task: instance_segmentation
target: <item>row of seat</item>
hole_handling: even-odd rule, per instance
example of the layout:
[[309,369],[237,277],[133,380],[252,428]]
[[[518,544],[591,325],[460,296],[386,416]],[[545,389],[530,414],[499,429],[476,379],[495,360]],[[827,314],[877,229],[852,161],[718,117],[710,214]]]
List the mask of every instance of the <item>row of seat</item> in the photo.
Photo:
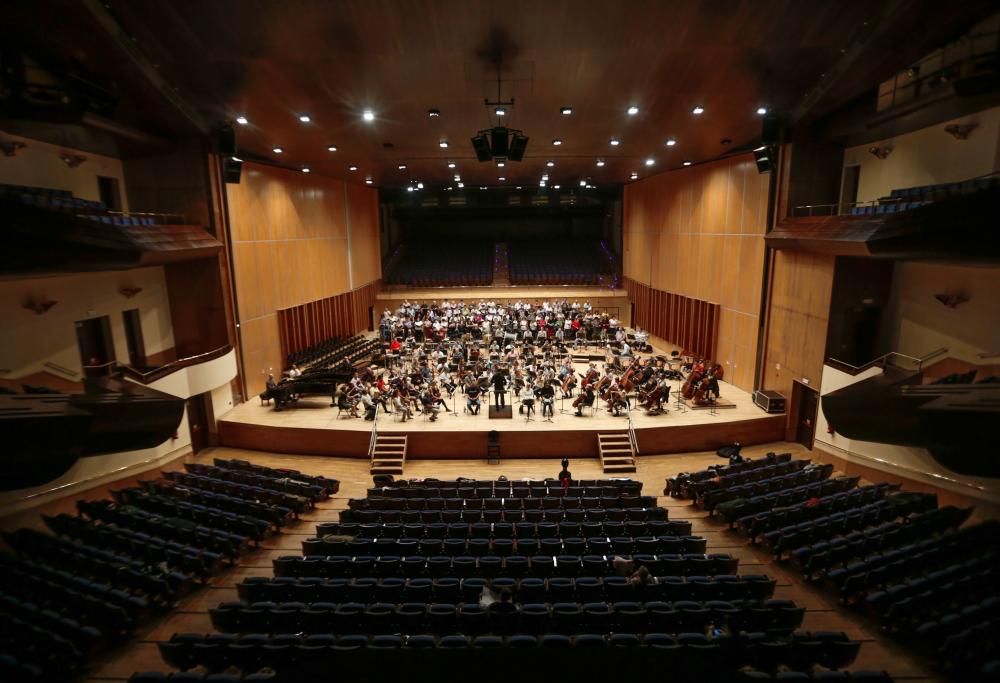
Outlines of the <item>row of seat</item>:
[[861,477],[840,476],[773,492],[732,499],[717,506],[713,513],[728,523],[732,529],[740,519],[777,508],[784,510],[806,503],[814,499],[819,500],[843,493],[848,493],[855,489]]
[[264,531],[272,525],[277,528],[292,520],[295,515],[291,508],[261,502],[252,491],[240,491],[233,495],[214,492],[197,488],[188,487],[161,480],[139,480],[140,486],[111,491],[112,498],[118,503],[143,507],[147,501],[158,506],[167,506],[189,504],[193,506],[209,509],[217,513],[239,515],[247,519],[262,520],[267,524]]
[[664,491],[664,495],[679,498],[692,498],[695,492],[695,485],[719,477],[760,468],[779,463],[788,462],[792,459],[792,453],[784,453],[778,454],[770,452],[762,458],[755,459],[747,459],[728,465],[714,465],[702,470],[691,472],[682,472],[666,479]]
[[713,577],[701,576],[682,577],[662,576],[647,585],[636,585],[623,576],[540,577],[520,578],[505,577],[490,579],[479,577],[460,578],[455,576],[433,578],[366,577],[348,578],[295,577],[248,577],[236,586],[240,600],[251,602],[364,602],[429,602],[435,600],[449,602],[474,602],[479,600],[484,588],[491,586],[494,591],[508,590],[520,599],[534,602],[589,601],[666,601],[752,600],[760,601],[772,598],[776,584],[773,578],[757,574],[727,575],[720,574]]
[[641,483],[628,480],[620,482],[610,482],[591,480],[587,483],[571,481],[569,485],[564,487],[558,481],[522,482],[494,482],[486,481],[440,482],[426,482],[421,485],[411,485],[403,487],[374,487],[367,489],[366,498],[435,498],[494,499],[564,497],[569,498],[636,497],[641,495]]
[[827,495],[808,498],[790,505],[769,507],[765,509],[738,517],[731,527],[739,529],[754,542],[758,536],[775,529],[802,523],[817,518],[876,502],[893,490],[898,490],[898,485],[893,487],[885,483],[878,483]]
[[164,478],[187,489],[196,489],[231,496],[244,496],[265,505],[288,509],[297,514],[310,510],[315,506],[312,498],[245,483],[234,482],[227,479],[175,470],[160,473]]
[[582,521],[564,520],[560,522],[508,522],[504,521],[468,523],[464,522],[400,523],[386,523],[326,522],[316,525],[317,536],[336,535],[346,535],[363,538],[482,538],[547,538],[604,537],[689,536],[693,527],[690,521],[649,520],[645,521]]
[[331,493],[326,486],[295,479],[293,474],[288,473],[280,476],[268,473],[231,469],[203,463],[184,463],[184,469],[189,473],[226,481],[253,486],[272,491],[276,491],[307,498],[314,503],[328,499]]
[[[647,508],[656,506],[656,496],[643,496],[631,493],[620,493],[609,487],[599,488],[574,487],[570,489],[537,487],[514,489],[507,496],[487,495],[476,495],[489,489],[478,490],[467,488],[437,490],[441,495],[419,495],[383,496],[378,489],[370,489],[365,499],[350,498],[348,506],[352,509],[422,509],[429,506],[433,509],[559,509],[583,507],[588,508]],[[580,495],[585,492],[597,493],[600,489],[605,495]],[[418,489],[415,491],[433,493],[436,489]]]
[[760,467],[742,470],[734,473],[720,473],[713,477],[689,483],[685,489],[688,496],[698,504],[710,493],[718,493],[730,488],[746,484],[763,482],[775,478],[801,471],[809,464],[810,460],[789,460],[767,463]]
[[319,475],[310,475],[294,469],[284,468],[273,468],[238,459],[213,458],[213,467],[239,472],[247,472],[255,475],[267,477],[279,482],[300,483],[321,487],[326,498],[339,492],[340,483],[337,479]]
[[462,522],[469,524],[506,522],[511,523],[525,522],[534,523],[548,522],[557,524],[564,521],[597,523],[636,521],[665,521],[667,517],[667,508],[573,508],[567,509],[557,508],[545,509],[539,508],[507,510],[473,509],[451,510],[444,509],[404,510],[370,509],[344,510],[339,513],[340,522],[363,523],[403,524],[418,523],[429,524],[439,522],[449,523]]
[[746,483],[728,486],[720,490],[708,490],[699,499],[699,504],[713,516],[718,506],[735,500],[788,490],[800,487],[804,485],[823,481],[829,478],[833,471],[833,467],[830,463],[822,465],[809,465],[798,471]]

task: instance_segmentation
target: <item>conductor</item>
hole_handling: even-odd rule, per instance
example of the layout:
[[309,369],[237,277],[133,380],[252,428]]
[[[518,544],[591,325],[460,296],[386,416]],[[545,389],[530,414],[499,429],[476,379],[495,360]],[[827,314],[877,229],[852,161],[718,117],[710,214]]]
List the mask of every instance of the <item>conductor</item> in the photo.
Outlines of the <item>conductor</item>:
[[501,371],[497,371],[493,376],[491,380],[494,388],[495,405],[499,408],[505,406],[505,399],[507,380],[506,374]]

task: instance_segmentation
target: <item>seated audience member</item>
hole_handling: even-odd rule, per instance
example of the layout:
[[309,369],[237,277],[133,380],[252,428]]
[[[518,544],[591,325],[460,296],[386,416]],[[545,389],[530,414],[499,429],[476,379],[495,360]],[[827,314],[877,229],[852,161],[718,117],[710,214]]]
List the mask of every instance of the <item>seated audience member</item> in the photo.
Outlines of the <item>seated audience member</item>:
[[562,488],[568,488],[572,480],[572,475],[568,468],[569,462],[568,458],[564,458],[561,462],[562,469],[557,476]]

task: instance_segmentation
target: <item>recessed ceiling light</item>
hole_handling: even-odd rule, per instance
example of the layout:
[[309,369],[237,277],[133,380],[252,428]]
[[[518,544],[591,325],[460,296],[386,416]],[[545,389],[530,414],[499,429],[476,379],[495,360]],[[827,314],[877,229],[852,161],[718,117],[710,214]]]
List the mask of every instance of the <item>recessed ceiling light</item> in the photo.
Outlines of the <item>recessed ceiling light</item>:
[[446,140],[442,140],[438,143],[440,148],[448,148],[448,141]]
[[298,117],[301,123],[307,123],[311,122],[311,118],[309,115],[303,114]]
[[231,156],[231,159],[232,161],[242,163],[243,161],[242,159],[236,156]]
[[328,149],[329,152],[336,152],[337,150],[337,146],[335,145],[329,145],[327,149]]
[[579,182],[579,186],[584,187],[587,185],[587,181],[585,180],[580,180]]
[[499,178],[498,176],[498,181],[501,182],[505,182],[506,180],[506,178],[502,176],[500,176]]
[[555,166],[555,162],[551,160],[550,160],[546,162],[546,167],[550,167],[550,168]]
[[411,185],[406,187],[407,191],[407,192],[411,192],[415,191],[415,188]]
[[407,168],[406,164],[399,164],[397,167],[398,170],[404,170]]
[[417,188],[419,189],[423,189],[424,188],[424,184],[422,182],[418,182],[417,184]]
[[699,105],[697,105],[692,108],[692,114],[696,115],[700,115],[704,113],[705,110],[703,106]]
[[544,181],[548,181],[549,179],[549,178],[548,174],[543,174],[542,178],[540,178]]
[[521,190],[522,188],[522,186],[516,186],[515,190]]
[[632,172],[630,175],[630,179],[633,180],[639,179],[638,178],[639,176],[637,172]]
[[464,183],[462,182],[457,182],[457,187],[461,189],[464,188]]
[[480,186],[480,190],[485,190],[488,188],[485,186]]
[[371,122],[375,120],[375,115],[373,111],[369,109],[365,109],[362,116],[364,121]]
[[500,116],[505,116],[507,112],[505,108],[501,107],[496,107],[494,111],[495,115],[499,117]]
[[241,125],[248,125],[249,121],[245,115],[241,115],[236,118],[236,122]]
[[373,184],[373,180],[371,177],[367,177],[364,182],[368,185],[372,185]]
[[499,168],[505,167],[505,162],[501,160],[499,160],[496,162],[496,166]]
[[655,164],[655,160],[652,158],[647,158],[645,161],[645,165],[648,166],[652,166]]
[[568,106],[560,107],[560,111],[561,115],[567,116],[572,114],[572,108]]
[[552,140],[552,145],[557,146],[561,145],[562,144],[562,140],[558,138]]
[[677,144],[677,140],[674,138],[669,138],[665,143],[666,146],[671,147],[675,146]]
[[618,146],[620,145],[620,141],[617,137],[612,137],[610,140],[610,145],[614,146]]
[[683,166],[689,166],[693,163],[689,160],[684,160],[682,163]]
[[306,167],[304,167],[300,170],[304,173],[310,173],[310,168]]
[[349,171],[351,171],[353,172],[358,170],[358,168],[356,165],[353,165],[349,166]]
[[453,176],[453,180],[457,182],[461,180],[461,179],[460,175],[456,174]]
[[428,110],[428,116],[431,117],[439,117],[441,114],[440,110],[435,108],[433,108]]
[[605,166],[605,161],[602,159],[598,159],[596,162],[596,166],[601,167]]
[[544,188],[545,186],[546,188],[546,183],[544,180],[539,182],[539,186]]
[[767,108],[762,106],[763,107],[758,107],[756,110],[756,114],[762,116],[766,115],[768,113],[768,109]]
[[637,106],[633,105],[628,107],[627,112],[628,115],[633,116],[639,113],[639,109]]
[[447,167],[450,169],[454,169],[456,166],[455,162],[448,162]]
[[272,150],[274,154],[279,154],[283,153],[284,149],[279,146],[275,146]]

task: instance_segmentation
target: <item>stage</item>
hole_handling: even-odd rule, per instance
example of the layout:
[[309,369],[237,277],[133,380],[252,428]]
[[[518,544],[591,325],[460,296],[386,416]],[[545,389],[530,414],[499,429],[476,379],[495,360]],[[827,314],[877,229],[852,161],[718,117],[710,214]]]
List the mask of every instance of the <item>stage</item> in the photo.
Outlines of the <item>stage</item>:
[[[380,414],[377,425],[379,434],[406,434],[408,438],[408,458],[486,458],[488,433],[498,431],[501,457],[598,457],[597,433],[627,430],[628,418],[613,416],[601,407],[578,418],[573,414],[572,399],[556,399],[554,420],[547,422],[537,412],[529,422],[519,413],[515,402],[512,419],[489,419],[485,401],[478,416],[465,414],[463,394],[456,392],[452,414],[452,400],[435,421],[419,416],[402,424],[394,414]],[[367,458],[372,423],[359,418],[338,417],[338,409],[329,407],[329,398],[303,398],[297,406],[277,412],[255,399],[238,406],[219,420],[220,445],[277,452]],[[632,412],[640,456],[710,450],[735,441],[748,445],[784,440],[785,414],[769,415],[753,404],[750,394],[721,381],[721,396],[734,406],[711,411],[706,409],[678,411],[674,397],[674,382],[668,412],[654,417],[635,407]]]

